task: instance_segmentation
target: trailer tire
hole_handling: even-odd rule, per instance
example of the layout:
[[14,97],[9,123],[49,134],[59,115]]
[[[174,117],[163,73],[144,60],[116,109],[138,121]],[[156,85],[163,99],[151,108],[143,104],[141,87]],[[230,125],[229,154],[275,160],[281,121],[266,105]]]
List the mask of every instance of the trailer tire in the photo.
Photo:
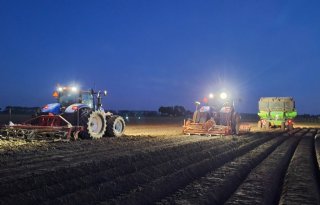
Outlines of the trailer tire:
[[285,129],[285,122],[282,122],[281,125],[281,130],[284,131]]
[[262,122],[259,120],[257,124],[257,127],[259,131],[262,127]]
[[266,130],[270,130],[271,128],[271,123],[267,121],[265,126]]
[[125,130],[125,123],[124,119],[120,116],[116,115],[111,115],[113,116],[108,117],[107,128],[106,132],[106,136],[111,137],[121,137],[123,134]]

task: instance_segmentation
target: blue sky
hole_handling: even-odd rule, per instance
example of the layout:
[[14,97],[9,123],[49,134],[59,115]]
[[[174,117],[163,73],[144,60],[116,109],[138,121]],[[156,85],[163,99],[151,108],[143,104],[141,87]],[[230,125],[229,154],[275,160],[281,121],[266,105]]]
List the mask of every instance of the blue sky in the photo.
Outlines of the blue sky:
[[0,60],[1,82],[0,108],[9,105],[41,106],[54,100],[51,95],[57,83],[64,84],[76,82],[86,88],[108,89],[109,94],[104,100],[105,108],[113,109],[157,110],[161,105],[181,105],[193,110],[193,101],[201,99],[210,92],[217,93],[224,89],[233,96],[242,100],[238,107],[241,112],[257,112],[258,98],[265,96],[290,96],[295,97],[298,113],[320,114],[320,94],[319,90],[320,60],[319,56],[320,50],[320,1],[264,1],[252,0],[244,1],[236,0],[224,1],[152,0],[138,1],[120,0],[88,1],[70,0],[24,1],[0,0]]

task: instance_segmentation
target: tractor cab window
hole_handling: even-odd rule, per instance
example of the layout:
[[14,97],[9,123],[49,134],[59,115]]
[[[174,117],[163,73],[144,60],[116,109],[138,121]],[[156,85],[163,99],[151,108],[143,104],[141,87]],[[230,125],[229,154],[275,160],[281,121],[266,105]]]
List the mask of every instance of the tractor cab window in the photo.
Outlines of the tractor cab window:
[[81,96],[81,99],[82,103],[87,105],[91,108],[93,108],[93,95],[89,92],[83,92]]
[[79,93],[77,93],[65,91],[66,92],[61,92],[59,96],[58,102],[60,103],[62,107],[67,107],[72,104],[77,103],[79,103]]

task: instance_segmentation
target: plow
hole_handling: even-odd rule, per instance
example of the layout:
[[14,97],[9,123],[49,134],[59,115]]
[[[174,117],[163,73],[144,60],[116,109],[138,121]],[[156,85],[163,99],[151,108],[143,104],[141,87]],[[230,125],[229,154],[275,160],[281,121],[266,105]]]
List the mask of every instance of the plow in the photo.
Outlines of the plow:
[[120,116],[114,115],[109,112],[105,112],[102,106],[102,94],[106,95],[108,92],[96,92],[92,90],[84,91],[80,91],[74,87],[59,87],[52,95],[57,98],[57,102],[45,105],[38,116],[32,118],[20,124],[15,124],[11,122],[7,125],[0,126],[0,135],[5,138],[41,139],[77,140],[79,137],[97,139],[104,137],[119,137],[123,135],[125,128],[125,120]]

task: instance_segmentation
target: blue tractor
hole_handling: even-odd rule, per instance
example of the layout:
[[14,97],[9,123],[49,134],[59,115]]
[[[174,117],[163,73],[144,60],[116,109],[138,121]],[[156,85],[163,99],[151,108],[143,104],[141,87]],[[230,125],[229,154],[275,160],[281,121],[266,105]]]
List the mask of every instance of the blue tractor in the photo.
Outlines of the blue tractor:
[[59,133],[64,133],[64,136],[69,139],[73,137],[76,139],[79,137],[97,139],[105,136],[114,137],[119,137],[123,135],[125,128],[125,121],[121,116],[115,115],[109,112],[105,112],[102,106],[102,96],[106,96],[107,92],[95,92],[93,89],[89,90],[81,90],[74,86],[58,86],[57,90],[52,94],[58,102],[48,104],[43,107],[40,114],[36,117],[29,120],[21,124],[15,124],[8,126],[5,130],[12,133],[23,133],[23,135],[35,135],[36,131],[38,136],[42,134],[45,135]]

